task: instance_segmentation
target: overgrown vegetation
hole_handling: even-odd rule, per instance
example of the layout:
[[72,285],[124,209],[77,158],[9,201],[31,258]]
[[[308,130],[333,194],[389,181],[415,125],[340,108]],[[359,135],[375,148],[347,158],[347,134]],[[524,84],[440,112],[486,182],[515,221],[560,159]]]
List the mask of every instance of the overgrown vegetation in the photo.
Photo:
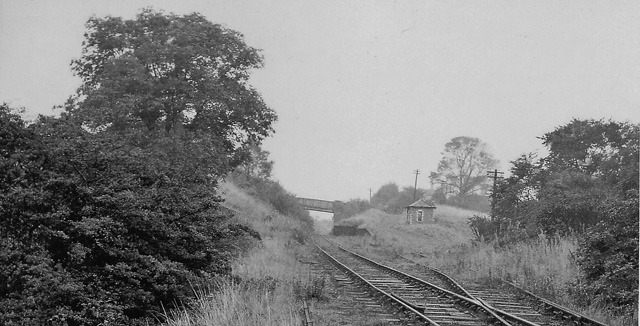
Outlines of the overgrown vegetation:
[[154,134],[129,133],[125,135],[105,133],[91,134],[67,119],[42,118],[27,127],[20,117],[2,105],[0,113],[2,159],[0,166],[2,177],[0,203],[2,245],[0,251],[2,304],[4,308],[0,317],[3,324],[41,323],[58,320],[62,323],[87,325],[106,321],[128,325],[134,319],[153,316],[161,305],[183,300],[189,291],[185,286],[189,281],[196,282],[214,274],[228,274],[230,261],[223,243],[229,244],[231,239],[247,234],[245,226],[226,224],[227,217],[218,210],[220,199],[216,192],[216,178],[210,173],[224,171],[211,169],[219,159],[215,148],[208,142],[191,142],[185,139],[159,137]]
[[306,218],[286,216],[280,213],[270,204],[251,195],[232,182],[226,182],[221,185],[226,205],[235,211],[234,220],[249,226],[260,233],[262,240],[254,245],[246,254],[242,254],[231,266],[231,277],[211,279],[204,288],[196,290],[197,296],[184,304],[181,308],[168,311],[166,325],[174,326],[201,325],[299,325],[301,319],[299,310],[302,306],[302,300],[324,300],[325,280],[321,277],[315,276],[304,262],[307,256],[303,251],[309,249],[301,243],[308,236],[309,222]]
[[631,314],[638,309],[638,166],[640,147],[638,143],[640,134],[638,125],[600,120],[574,120],[547,133],[541,138],[549,150],[549,156],[539,159],[533,154],[523,156],[512,162],[511,176],[500,182],[494,195],[495,209],[492,217],[475,216],[469,222],[478,240],[494,241],[495,245],[504,246],[534,238],[542,234],[552,237],[569,235],[578,237],[579,244],[575,257],[582,274],[573,281],[574,298],[578,302],[604,307],[616,314]]
[[[300,222],[305,226],[300,230],[305,232],[299,236],[301,242],[313,231],[313,221],[308,212],[299,205],[295,195],[292,194],[282,187],[278,182],[271,179],[271,173],[273,165],[273,161],[268,160],[269,152],[262,149],[258,146],[252,145],[250,147],[244,163],[228,175],[227,179],[231,182],[227,185],[234,185],[240,188],[245,193],[251,197],[246,200],[258,199],[267,204],[277,212],[282,215]],[[272,219],[273,217],[266,216],[265,219]],[[295,231],[298,228],[290,228]]]
[[0,240],[0,325],[130,325],[155,323],[162,315],[162,308],[182,303],[192,294],[189,284],[198,287],[215,275],[223,276],[231,273],[231,260],[249,239],[260,236],[244,224],[233,222],[228,211],[220,208],[218,181],[247,159],[249,149],[271,133],[275,114],[247,82],[249,71],[262,65],[258,51],[245,45],[240,34],[209,22],[198,14],[179,16],[145,9],[133,21],[112,17],[89,19],[82,57],[72,63],[73,71],[84,80],[77,95],[65,104],[60,118],[40,117],[30,125],[5,104],[0,107]]

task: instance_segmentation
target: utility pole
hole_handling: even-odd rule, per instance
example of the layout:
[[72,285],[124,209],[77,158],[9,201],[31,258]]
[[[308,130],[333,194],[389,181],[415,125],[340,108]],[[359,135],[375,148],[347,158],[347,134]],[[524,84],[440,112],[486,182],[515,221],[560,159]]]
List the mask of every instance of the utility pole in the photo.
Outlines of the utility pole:
[[495,211],[496,197],[495,199],[497,188],[497,182],[498,178],[502,178],[497,175],[502,174],[505,172],[501,172],[496,169],[492,170],[494,171],[487,171],[487,176],[493,178],[493,184],[491,198],[491,215],[493,219],[495,216]]
[[372,194],[372,190],[370,187],[369,189],[369,203],[371,203]]
[[416,200],[417,184],[417,180],[418,176],[420,173],[421,172],[417,169],[413,172],[416,176],[415,178],[414,191],[413,199],[414,201]]

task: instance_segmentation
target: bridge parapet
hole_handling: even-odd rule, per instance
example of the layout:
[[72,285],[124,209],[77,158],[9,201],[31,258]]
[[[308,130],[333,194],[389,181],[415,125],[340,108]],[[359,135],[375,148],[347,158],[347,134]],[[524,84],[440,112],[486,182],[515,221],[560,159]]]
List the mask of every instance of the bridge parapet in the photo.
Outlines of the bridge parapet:
[[331,201],[315,199],[298,197],[297,199],[299,203],[304,209],[323,212],[331,213],[335,213],[341,206],[342,202],[338,201]]

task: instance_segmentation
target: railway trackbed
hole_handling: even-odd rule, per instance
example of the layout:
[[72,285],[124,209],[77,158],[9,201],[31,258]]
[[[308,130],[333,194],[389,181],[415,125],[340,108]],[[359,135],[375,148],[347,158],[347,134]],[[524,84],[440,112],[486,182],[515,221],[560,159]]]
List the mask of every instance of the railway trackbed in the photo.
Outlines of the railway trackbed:
[[413,325],[525,325],[529,326],[542,325],[605,325],[579,315],[543,299],[539,300],[532,294],[518,288],[511,283],[512,291],[497,292],[477,287],[465,288],[443,273],[415,263],[409,273],[385,265],[340,247],[325,239],[317,242],[317,247],[327,260],[344,272],[343,282],[362,289],[355,301],[399,317],[394,324]]

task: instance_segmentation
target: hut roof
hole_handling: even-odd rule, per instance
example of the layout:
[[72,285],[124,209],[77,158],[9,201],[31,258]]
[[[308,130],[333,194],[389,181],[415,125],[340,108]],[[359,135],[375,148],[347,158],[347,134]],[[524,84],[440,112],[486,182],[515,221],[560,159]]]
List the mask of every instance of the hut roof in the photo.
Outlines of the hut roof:
[[431,201],[425,200],[426,199],[421,199],[407,206],[407,208],[413,207],[414,208],[436,208],[435,204]]

